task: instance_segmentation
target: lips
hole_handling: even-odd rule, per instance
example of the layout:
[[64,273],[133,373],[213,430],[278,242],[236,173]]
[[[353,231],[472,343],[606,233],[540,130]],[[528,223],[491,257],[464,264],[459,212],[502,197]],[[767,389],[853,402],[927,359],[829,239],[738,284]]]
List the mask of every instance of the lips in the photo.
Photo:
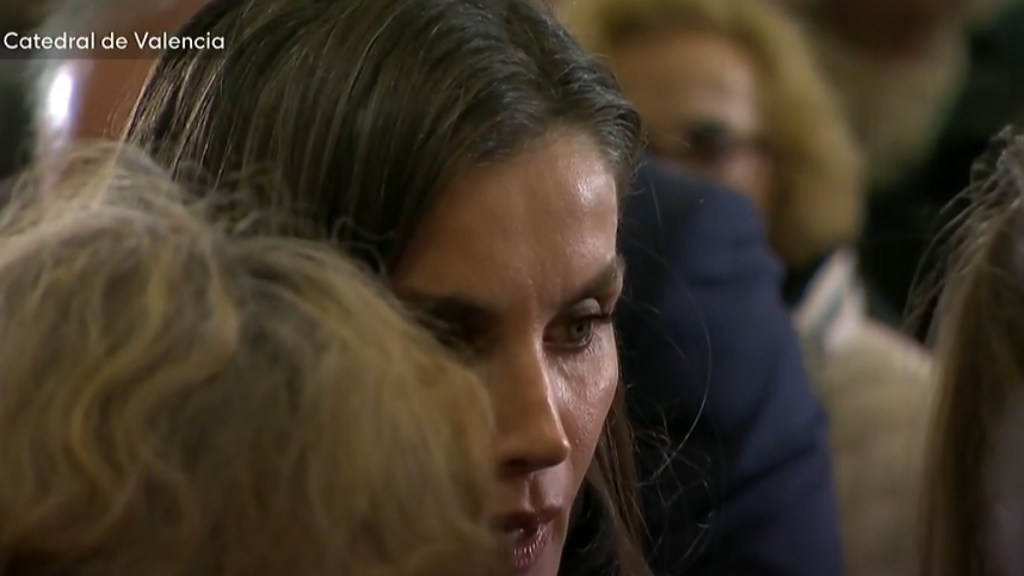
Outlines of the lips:
[[498,534],[503,556],[506,562],[515,574],[522,574],[530,571],[537,563],[546,549],[551,537],[551,523],[557,516],[557,510],[551,510],[541,513],[520,513],[507,515],[500,518],[495,527]]

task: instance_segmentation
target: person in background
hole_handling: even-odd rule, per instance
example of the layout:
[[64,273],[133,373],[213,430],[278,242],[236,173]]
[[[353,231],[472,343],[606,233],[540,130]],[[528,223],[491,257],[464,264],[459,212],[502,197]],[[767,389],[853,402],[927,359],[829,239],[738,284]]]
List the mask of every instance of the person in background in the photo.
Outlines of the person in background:
[[173,576],[282,575],[479,576],[497,573],[492,549],[493,463],[491,410],[482,384],[396,305],[384,289],[336,251],[312,243],[254,235],[215,221],[209,199],[201,205],[138,152],[102,146],[73,152],[63,179],[39,194],[40,177],[22,185],[0,217],[0,506],[0,572],[8,576]]
[[[663,499],[647,501],[647,522],[678,536],[653,543],[658,568],[671,574],[766,573],[775,574],[837,574],[842,572],[833,501],[825,421],[806,383],[800,356],[778,289],[782,272],[769,251],[755,206],[775,212],[771,199],[755,193],[743,198],[679,168],[677,160],[649,160],[640,170],[635,193],[626,200],[621,235],[628,268],[626,300],[617,322],[623,344],[624,376],[632,387],[628,396],[641,436],[668,428],[673,438],[687,438],[676,457],[668,461],[641,445],[641,460],[661,490],[646,495]],[[825,132],[809,146],[817,166],[785,176],[800,183],[807,199],[801,209],[815,211],[820,196],[808,187],[831,168],[856,180],[856,161],[845,133],[840,129]],[[731,139],[718,122],[693,125],[715,152],[722,143],[733,156],[737,178],[722,178],[727,185],[751,191],[741,179],[752,178],[764,192],[775,177],[754,153],[759,143]],[[841,238],[855,230],[859,205],[855,182],[840,182],[841,187],[824,200],[828,219],[812,229],[827,238]],[[581,2],[559,6],[563,18],[591,48],[595,30],[580,22],[610,6],[608,2]],[[680,88],[668,81],[649,86],[657,105],[668,105],[668,146],[680,151],[672,101]],[[711,58],[718,54],[692,51],[690,62],[712,74],[729,62]],[[704,517],[703,531],[683,526],[667,501]],[[690,547],[685,561],[665,561],[681,541]],[[759,112],[739,107],[738,123],[757,122]],[[645,111],[621,70],[616,70],[629,96]],[[646,70],[663,61],[647,51]],[[833,154],[820,161],[816,146],[826,146]],[[787,239],[806,259],[808,247]],[[652,5],[638,2],[630,6],[641,13]],[[716,105],[737,104],[726,97]],[[656,141],[660,135],[652,129],[648,138]]]
[[806,22],[817,55],[867,156],[867,188],[871,192],[867,222],[859,247],[862,269],[868,282],[893,311],[903,314],[912,310],[918,318],[897,317],[894,325],[926,335],[928,309],[923,311],[917,301],[931,296],[910,293],[916,277],[931,275],[942,259],[928,250],[961,209],[946,207],[967,184],[971,162],[984,150],[987,140],[1019,112],[1022,94],[1021,51],[1013,46],[1021,35],[1024,4],[1017,0],[794,0],[796,13]]
[[[620,307],[619,332],[628,350],[644,350],[643,341],[653,342],[648,355],[627,354],[622,361],[630,384],[625,395],[643,438],[667,438],[665,443],[641,442],[638,449],[643,476],[643,514],[649,527],[648,556],[659,573],[716,574],[721,570],[794,576],[840,574],[840,556],[823,413],[810,391],[791,326],[777,295],[778,268],[766,247],[758,216],[745,200],[712,183],[652,162],[639,167],[640,180],[623,207],[631,222],[661,237],[656,253],[648,252],[637,238],[622,241],[629,272],[626,282],[632,297]],[[618,546],[606,541],[604,502],[598,491],[584,489],[560,566],[560,575],[594,574]],[[111,83],[134,95],[133,83],[106,60],[95,60],[67,76],[81,98],[89,100]],[[112,102],[105,108],[74,107],[75,113],[56,118],[41,116],[39,133],[59,136],[90,135],[97,118],[109,118]],[[399,175],[426,147],[404,156],[384,144],[377,135],[401,132],[390,122],[375,131],[353,120],[336,136],[380,143],[374,156],[385,162],[394,156]],[[415,110],[423,111],[423,97],[436,74],[423,78],[412,73],[400,83],[416,98]],[[672,310],[653,325],[628,321],[629,314],[649,306]],[[482,264],[469,267],[483,280],[490,277],[496,261],[506,251],[496,250]],[[372,109],[366,95],[345,101],[353,114]],[[77,3],[66,2],[55,21],[73,21]],[[430,185],[428,181],[410,184],[395,176],[395,186],[404,193]],[[53,74],[42,73],[41,94],[54,92]],[[259,122],[269,123],[283,110],[279,106],[261,113]],[[438,40],[433,36],[416,48],[417,59]],[[115,11],[138,4],[111,0],[105,5]],[[669,223],[663,227],[655,215],[655,205],[663,209]],[[318,76],[314,70],[294,82],[299,86]],[[351,166],[351,152],[330,165]],[[306,150],[309,133],[290,148]],[[480,218],[486,227],[497,227],[490,216]],[[644,375],[648,361],[660,371]],[[352,176],[340,175],[330,190]],[[60,61],[43,61],[43,65],[60,68]],[[514,85],[498,83],[491,86],[504,90]],[[184,23],[164,22],[169,30]],[[121,130],[107,122],[103,130]],[[224,114],[234,106],[214,109]],[[370,181],[382,183],[379,172]],[[661,329],[664,337],[649,339]],[[496,107],[493,119],[503,118]],[[128,21],[131,11],[120,12]]]
[[[968,27],[969,44],[967,73],[953,108],[924,164],[907,174],[893,189],[874,195],[870,228],[862,243],[863,262],[872,266],[865,271],[887,280],[890,291],[908,299],[918,337],[927,338],[929,314],[937,303],[934,293],[915,293],[909,288],[921,277],[933,277],[941,272],[944,255],[934,247],[943,245],[947,230],[954,229],[964,207],[956,198],[968,186],[972,164],[987,148],[992,136],[1024,112],[1024,6],[1022,0],[999,0],[988,16]],[[916,282],[920,287],[930,286],[929,282]]]
[[1016,0],[809,0],[796,9],[807,22],[812,44],[868,158],[867,184],[873,190],[892,188],[909,175],[927,159],[948,120],[963,87],[969,66],[967,30]]
[[1018,576],[1023,573],[1024,513],[1021,474],[1024,469],[1020,448],[1024,421],[1024,361],[1024,270],[1021,266],[1020,248],[1024,233],[1024,139],[1019,126],[1004,130],[975,164],[971,185],[961,197],[968,207],[951,240],[949,256],[933,333],[940,367],[941,385],[933,431],[923,522],[924,541],[921,550],[922,576]]
[[788,268],[782,294],[791,309],[816,391],[828,410],[840,495],[847,573],[860,576],[912,574],[914,559],[912,537],[932,380],[928,354],[911,340],[869,318],[853,252],[862,204],[859,153],[799,30],[785,12],[760,0],[593,0],[570,15],[585,43],[596,53],[607,55],[628,97],[635,102],[648,129],[651,152],[666,161],[704,173],[745,194],[764,213],[773,247]]
[[861,165],[858,149],[798,29],[781,12],[759,0],[742,0],[725,4],[708,0],[598,0],[579,4],[569,18],[577,34],[592,51],[606,57],[627,95],[640,111],[649,134],[650,151],[656,156],[699,171],[746,195],[766,216],[770,241],[790,272],[787,300],[794,305],[807,287],[806,277],[820,267],[822,258],[857,239],[863,208]]

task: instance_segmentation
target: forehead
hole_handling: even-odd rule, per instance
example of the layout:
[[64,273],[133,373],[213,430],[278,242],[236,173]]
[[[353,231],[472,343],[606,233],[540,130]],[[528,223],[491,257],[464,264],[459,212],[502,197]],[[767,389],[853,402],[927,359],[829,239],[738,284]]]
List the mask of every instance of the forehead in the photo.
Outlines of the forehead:
[[643,109],[671,110],[677,113],[698,113],[730,116],[742,111],[756,108],[758,97],[758,78],[756,64],[744,48],[730,39],[715,32],[679,27],[649,37],[625,41],[612,52],[616,71],[625,91]]
[[541,141],[522,154],[464,172],[439,198],[433,210],[425,218],[396,270],[393,280],[398,294],[407,290],[431,294],[469,297],[499,311],[523,306],[536,307],[554,304],[609,264],[616,256],[616,231],[618,216],[616,179],[597,147],[587,137],[563,132]]

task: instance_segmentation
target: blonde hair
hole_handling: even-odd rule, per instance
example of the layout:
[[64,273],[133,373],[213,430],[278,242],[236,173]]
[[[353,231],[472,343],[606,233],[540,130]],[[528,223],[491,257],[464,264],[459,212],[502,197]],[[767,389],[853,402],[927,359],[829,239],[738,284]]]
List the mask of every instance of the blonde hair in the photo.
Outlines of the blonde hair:
[[789,265],[805,264],[836,245],[855,240],[860,231],[863,210],[861,156],[853,137],[799,27],[776,7],[763,0],[591,0],[576,2],[563,16],[589,50],[608,60],[616,44],[654,32],[694,27],[724,36],[748,51],[759,67],[761,91],[764,97],[766,128],[764,137],[776,163],[776,204],[769,213],[771,238],[775,248]]
[[379,286],[338,253],[313,243],[247,235],[243,227],[217,227],[208,223],[209,206],[194,204],[143,157],[94,149],[77,157],[55,189],[24,188],[0,219],[0,549],[0,572],[7,576],[254,576],[401,575],[474,576],[490,573],[489,506],[493,471],[491,425],[485,390],[471,374],[446,357],[439,344],[404,317]]
[[997,521],[988,487],[998,487],[1000,480],[989,477],[1006,469],[1007,462],[997,462],[996,437],[1007,424],[1010,409],[1024,393],[1024,262],[1020,257],[1024,235],[1024,138],[1009,130],[999,136],[990,151],[979,160],[964,198],[971,206],[954,224],[956,228],[952,241],[956,248],[948,265],[934,328],[942,384],[931,436],[923,515],[922,576],[987,576],[1000,573],[994,561],[992,544]]

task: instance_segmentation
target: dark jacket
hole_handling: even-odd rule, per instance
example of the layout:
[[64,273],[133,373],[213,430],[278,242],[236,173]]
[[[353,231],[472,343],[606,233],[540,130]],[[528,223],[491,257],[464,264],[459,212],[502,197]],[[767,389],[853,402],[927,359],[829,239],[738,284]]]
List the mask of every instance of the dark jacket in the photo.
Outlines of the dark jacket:
[[[617,319],[628,402],[638,439],[638,457],[643,483],[643,510],[649,533],[649,557],[656,574],[695,576],[836,576],[843,572],[825,415],[809,386],[798,343],[780,295],[782,270],[768,248],[758,213],[745,199],[717,185],[650,163],[640,169],[635,191],[625,200],[621,243],[627,266],[626,294]],[[597,569],[578,570],[572,546],[582,546],[582,536],[572,534],[564,574],[597,574]]]

